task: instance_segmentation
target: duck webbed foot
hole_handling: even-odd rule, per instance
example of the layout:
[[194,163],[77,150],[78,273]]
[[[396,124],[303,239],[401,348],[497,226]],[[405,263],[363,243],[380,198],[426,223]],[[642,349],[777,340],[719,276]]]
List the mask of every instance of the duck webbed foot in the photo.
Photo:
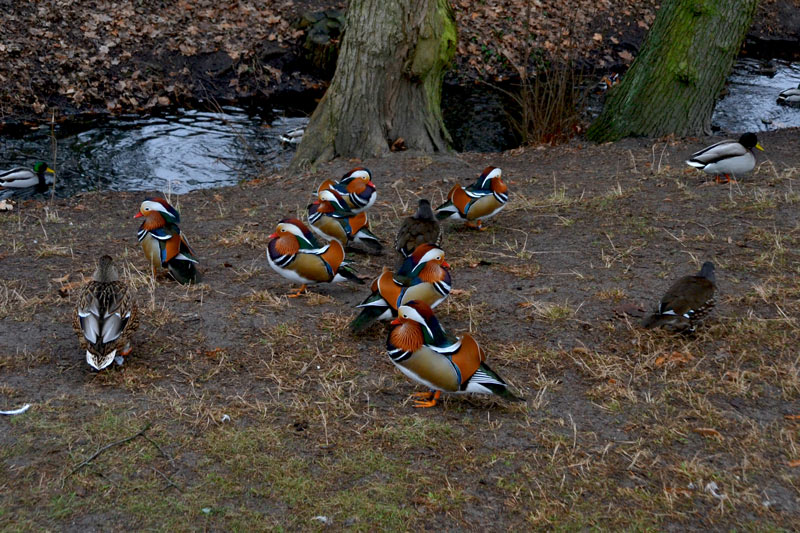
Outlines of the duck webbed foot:
[[441,395],[441,391],[428,391],[430,392],[419,393],[415,393],[411,396],[415,398],[414,403],[414,408],[428,408],[436,406],[439,399]]
[[303,285],[294,291],[287,294],[287,297],[291,298],[295,298],[299,297],[307,292],[307,286],[308,285],[304,284]]

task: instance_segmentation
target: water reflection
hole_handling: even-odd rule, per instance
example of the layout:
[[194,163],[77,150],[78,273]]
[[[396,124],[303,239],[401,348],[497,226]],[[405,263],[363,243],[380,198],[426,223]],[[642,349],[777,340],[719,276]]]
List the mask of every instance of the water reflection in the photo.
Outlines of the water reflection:
[[[82,128],[73,124],[57,126],[59,193],[65,195],[87,190],[156,190],[184,193],[194,189],[232,185],[242,180],[269,173],[288,164],[293,154],[293,148],[281,145],[279,135],[306,124],[308,118],[293,118],[274,115],[267,119],[250,115],[238,108],[226,107],[220,112],[180,110],[172,114],[149,117],[118,117]],[[31,166],[36,159],[50,160],[50,132],[48,127],[42,127],[21,138],[3,138],[1,156],[4,167]]]
[[775,71],[774,76],[765,75],[761,60],[741,59],[736,62],[727,86],[729,93],[716,105],[712,118],[712,126],[728,133],[739,133],[749,131],[764,131],[792,127],[800,127],[800,109],[776,105],[776,99],[782,90],[795,87],[800,83],[800,64],[774,61]]

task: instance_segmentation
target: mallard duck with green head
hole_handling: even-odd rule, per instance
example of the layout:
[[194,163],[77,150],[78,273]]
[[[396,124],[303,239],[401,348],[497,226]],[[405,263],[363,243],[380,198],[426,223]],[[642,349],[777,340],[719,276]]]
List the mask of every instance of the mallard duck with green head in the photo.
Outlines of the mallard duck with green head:
[[727,183],[735,180],[734,178],[754,170],[756,161],[753,149],[765,150],[759,143],[755,133],[749,132],[742,135],[737,141],[729,140],[721,141],[695,153],[686,161],[688,165],[701,170],[706,173],[715,175],[715,183]]
[[11,190],[34,189],[38,192],[44,192],[54,181],[46,174],[56,174],[44,161],[39,161],[34,164],[33,170],[22,167],[14,168],[4,172],[0,173],[0,190],[5,189]]

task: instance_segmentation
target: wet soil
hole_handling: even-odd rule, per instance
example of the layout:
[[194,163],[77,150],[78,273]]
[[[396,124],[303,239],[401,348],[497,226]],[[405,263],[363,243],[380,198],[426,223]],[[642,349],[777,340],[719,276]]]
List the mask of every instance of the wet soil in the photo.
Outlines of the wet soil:
[[[428,528],[498,530],[561,527],[689,529],[767,527],[797,528],[796,439],[800,392],[796,355],[800,251],[797,186],[800,146],[797,129],[764,133],[757,171],[734,185],[703,186],[703,175],[682,165],[685,157],[714,139],[630,140],[596,147],[576,140],[564,146],[520,149],[500,154],[452,154],[433,157],[404,153],[369,161],[335,161],[310,174],[290,179],[277,174],[230,188],[196,191],[174,198],[182,216],[182,228],[200,257],[203,283],[187,288],[162,278],[151,285],[132,219],[144,195],[114,192],[86,193],[51,203],[31,199],[0,215],[0,408],[34,404],[29,413],[0,419],[3,516],[22,529],[99,530],[141,528],[323,528],[317,515],[327,516],[336,527],[364,530]],[[512,406],[485,398],[449,397],[438,407],[419,412],[406,400],[418,388],[395,369],[386,355],[383,325],[354,337],[345,329],[366,289],[351,283],[314,287],[306,297],[285,299],[291,284],[270,269],[265,258],[267,238],[280,218],[301,213],[319,182],[363,163],[372,170],[380,198],[370,213],[372,229],[388,243],[419,195],[438,203],[454,183],[470,183],[489,163],[502,168],[511,190],[511,203],[480,233],[449,225],[444,244],[456,291],[436,312],[448,331],[471,331],[488,353],[489,362],[528,402]],[[114,255],[134,284],[143,314],[133,354],[123,366],[95,374],[85,365],[69,323],[77,290],[103,252]],[[640,330],[620,309],[651,308],[675,277],[696,271],[705,259],[718,264],[718,307],[696,336],[682,337]],[[102,446],[135,433],[147,423],[161,453],[141,438],[105,453],[73,475],[71,469]],[[353,255],[354,268],[368,278],[395,261],[390,253],[378,257]]]

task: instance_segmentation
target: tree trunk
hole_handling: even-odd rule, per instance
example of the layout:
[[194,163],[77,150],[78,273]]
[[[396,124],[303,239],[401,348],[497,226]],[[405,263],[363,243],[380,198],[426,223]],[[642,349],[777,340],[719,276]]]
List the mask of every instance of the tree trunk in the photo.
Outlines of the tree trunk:
[[587,130],[587,138],[600,142],[617,140],[629,135],[660,136],[673,133],[681,136],[710,133],[710,121],[714,106],[755,12],[759,0],[666,0],[661,7],[638,55],[619,85],[610,92],[602,113]]
[[453,13],[448,0],[352,0],[349,4],[345,31],[335,73],[330,86],[313,113],[289,170],[293,172],[339,156],[365,158],[387,153],[395,140],[403,138],[407,148],[426,152],[443,151],[448,148],[450,137],[444,126],[440,106],[443,75],[455,52],[457,34]]

